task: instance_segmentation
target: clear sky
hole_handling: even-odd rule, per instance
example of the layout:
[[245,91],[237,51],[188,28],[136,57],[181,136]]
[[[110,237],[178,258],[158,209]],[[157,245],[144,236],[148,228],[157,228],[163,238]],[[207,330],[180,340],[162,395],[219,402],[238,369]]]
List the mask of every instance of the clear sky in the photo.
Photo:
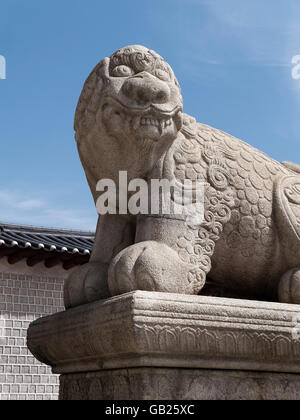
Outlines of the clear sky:
[[185,111],[203,122],[228,132],[250,143],[278,160],[291,160],[300,163],[300,81],[292,78],[292,57],[300,54],[300,0],[113,0],[1,0],[0,19],[0,54],[7,60],[6,80],[0,80],[0,137],[1,141],[0,164],[0,220],[15,223],[85,229],[95,229],[96,211],[77,154],[73,130],[73,118],[76,105],[84,80],[97,62],[117,49],[128,44],[142,44],[160,53],[172,66],[182,86]]

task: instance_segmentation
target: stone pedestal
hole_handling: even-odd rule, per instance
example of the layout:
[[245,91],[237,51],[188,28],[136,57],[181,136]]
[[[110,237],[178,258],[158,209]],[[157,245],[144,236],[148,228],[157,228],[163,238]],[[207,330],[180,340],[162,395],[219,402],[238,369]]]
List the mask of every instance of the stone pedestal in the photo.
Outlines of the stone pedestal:
[[282,399],[289,400],[300,399],[300,375],[257,372],[233,371],[206,369],[160,368],[130,368],[75,374],[62,375],[60,379],[60,399],[65,400],[162,400],[274,400]]
[[61,373],[60,388],[60,399],[136,400],[231,399],[300,399],[300,306],[261,302],[137,291],[117,297],[93,303],[40,319],[32,323],[28,331],[28,347],[37,359],[51,366],[54,373]]

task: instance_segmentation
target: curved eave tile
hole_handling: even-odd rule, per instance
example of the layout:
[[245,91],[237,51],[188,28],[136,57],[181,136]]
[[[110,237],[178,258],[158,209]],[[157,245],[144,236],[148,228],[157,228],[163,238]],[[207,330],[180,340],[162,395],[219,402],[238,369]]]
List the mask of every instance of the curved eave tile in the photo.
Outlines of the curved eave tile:
[[20,242],[13,240],[8,240],[0,239],[0,246],[10,247],[8,248],[17,247],[23,249],[30,248],[34,250],[43,250],[47,252],[52,252],[63,253],[83,255],[85,256],[91,254],[91,251],[88,249],[82,249],[66,247],[58,247],[55,245],[44,244],[42,243]]

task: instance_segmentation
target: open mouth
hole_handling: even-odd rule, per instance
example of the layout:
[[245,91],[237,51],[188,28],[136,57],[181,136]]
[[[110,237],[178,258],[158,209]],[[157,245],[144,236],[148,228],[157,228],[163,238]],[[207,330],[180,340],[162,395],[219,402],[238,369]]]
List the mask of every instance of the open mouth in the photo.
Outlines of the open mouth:
[[125,127],[130,127],[132,131],[143,133],[142,135],[148,138],[152,138],[154,140],[159,136],[166,135],[170,135],[181,129],[182,121],[182,106],[178,105],[170,112],[164,112],[151,105],[145,109],[128,107],[125,106],[116,99],[109,97],[105,97],[103,103],[102,110],[105,120],[109,123],[116,118],[120,119],[120,124],[115,120],[115,124]]
[[137,115],[133,117],[132,115],[127,118],[131,121],[134,130],[141,130],[147,133],[154,133],[152,134],[158,133],[161,135],[171,130],[172,132],[175,128],[175,119],[176,113],[173,117],[167,116],[159,116],[155,114],[147,114],[143,115]]

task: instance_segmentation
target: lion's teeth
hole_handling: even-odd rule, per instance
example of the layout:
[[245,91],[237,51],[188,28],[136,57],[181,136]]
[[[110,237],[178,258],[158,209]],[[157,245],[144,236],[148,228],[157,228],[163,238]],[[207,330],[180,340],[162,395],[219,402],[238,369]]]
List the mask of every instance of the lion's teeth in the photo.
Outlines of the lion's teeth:
[[140,124],[141,126],[142,124],[142,119],[138,116],[134,118],[133,122],[133,126],[134,130],[137,130]]
[[159,125],[159,131],[161,135],[163,133],[164,123],[163,125],[163,120],[160,120]]
[[140,117],[140,125],[145,126],[154,126],[160,128],[160,130],[167,127],[167,126],[171,125],[171,119],[158,119],[146,117],[142,117],[141,119]]

